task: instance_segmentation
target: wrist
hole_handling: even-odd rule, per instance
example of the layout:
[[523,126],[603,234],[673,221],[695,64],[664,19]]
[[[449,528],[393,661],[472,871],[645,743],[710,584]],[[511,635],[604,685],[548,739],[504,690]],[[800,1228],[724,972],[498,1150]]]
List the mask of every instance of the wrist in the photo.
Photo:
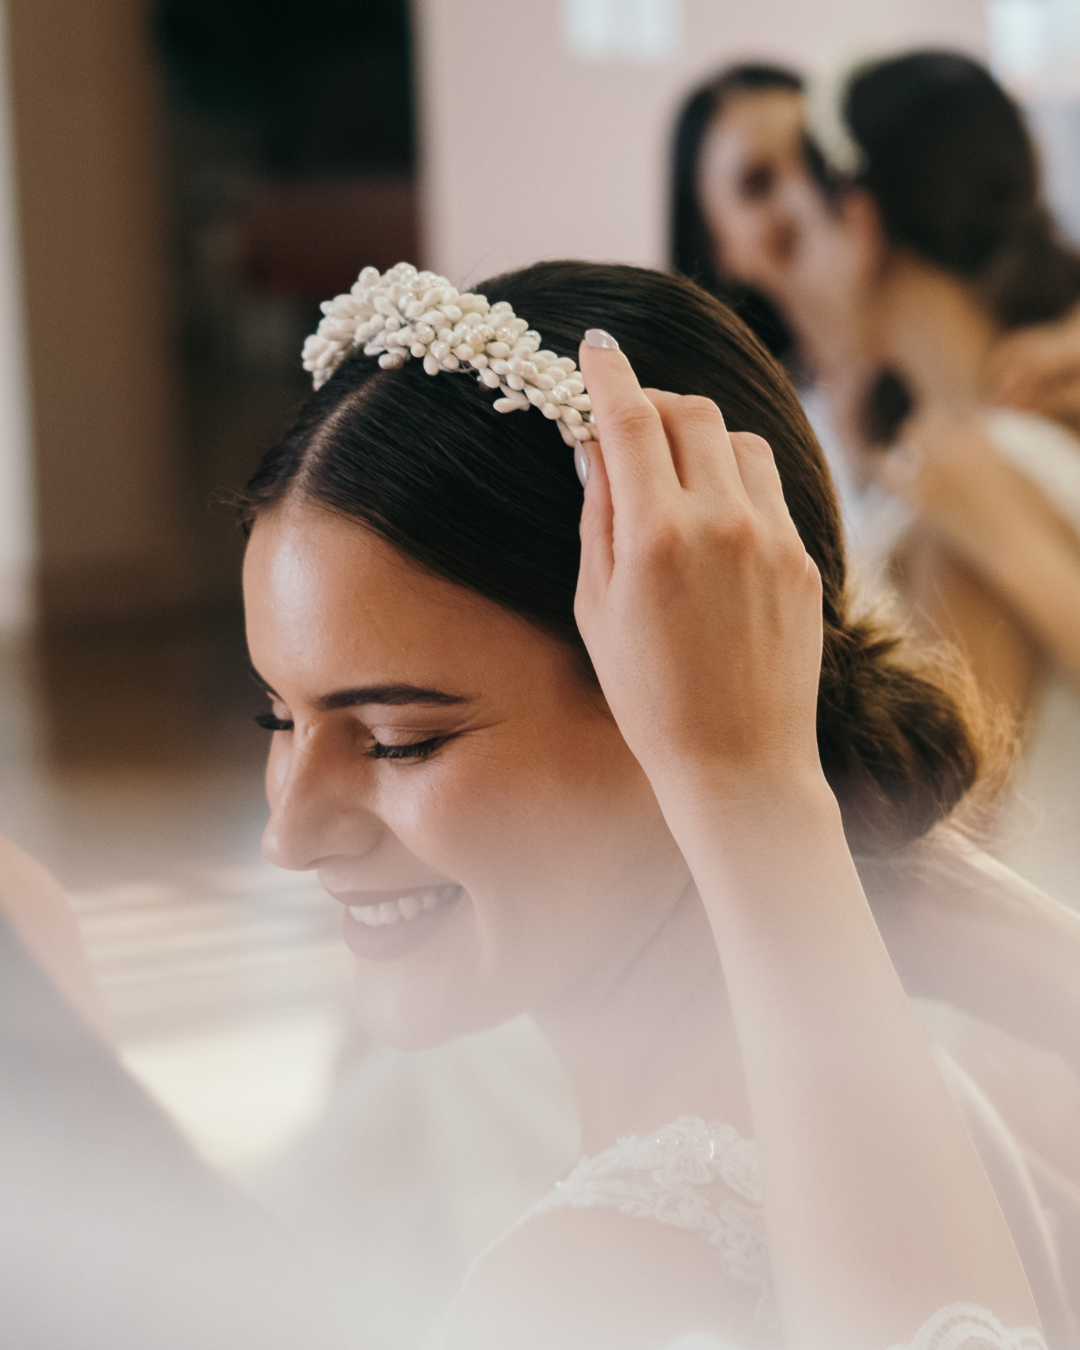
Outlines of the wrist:
[[837,800],[818,762],[810,764],[737,772],[730,767],[706,763],[681,766],[680,771],[658,779],[650,774],[656,796],[677,839],[704,836],[722,844],[759,843],[762,834],[781,829],[785,835],[836,829],[842,836],[843,828]]

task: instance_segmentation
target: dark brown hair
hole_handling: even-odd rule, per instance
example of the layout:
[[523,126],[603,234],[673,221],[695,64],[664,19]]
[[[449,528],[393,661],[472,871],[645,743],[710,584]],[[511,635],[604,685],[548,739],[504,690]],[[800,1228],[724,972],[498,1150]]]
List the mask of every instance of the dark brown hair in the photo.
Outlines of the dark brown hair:
[[856,75],[846,90],[843,114],[865,157],[865,167],[855,180],[875,198],[888,238],[976,286],[988,306],[1005,328],[1054,319],[1080,299],[1080,255],[1062,240],[1043,199],[1037,157],[1020,111],[984,66],[957,52],[928,50],[878,62]]
[[[720,406],[731,429],[757,432],[772,445],[794,523],[822,575],[825,637],[818,710],[818,741],[826,775],[838,795],[852,847],[880,853],[921,835],[952,810],[976,780],[980,760],[958,705],[942,688],[901,658],[897,635],[849,614],[842,533],[836,500],[824,459],[785,373],[736,315],[702,289],[683,279],[627,266],[548,261],[483,284],[489,301],[506,300],[541,333],[546,348],[575,357],[583,330],[599,325],[615,335],[644,385],[710,397]],[[260,512],[288,499],[308,500],[359,522],[432,572],[514,611],[587,658],[572,613],[579,558],[578,524],[582,498],[571,454],[550,422],[531,412],[498,414],[491,396],[465,375],[429,377],[417,360],[397,370],[381,370],[375,359],[356,354],[312,397],[292,431],[262,459],[242,499],[242,517],[249,528]]]
[[739,96],[779,92],[802,93],[803,77],[786,67],[760,63],[746,63],[729,67],[692,92],[682,106],[674,130],[671,165],[670,253],[672,270],[696,282],[729,305],[747,323],[772,354],[783,360],[794,350],[794,338],[776,306],[757,289],[741,283],[724,271],[718,248],[699,204],[698,178],[701,149],[708,128],[729,102]]

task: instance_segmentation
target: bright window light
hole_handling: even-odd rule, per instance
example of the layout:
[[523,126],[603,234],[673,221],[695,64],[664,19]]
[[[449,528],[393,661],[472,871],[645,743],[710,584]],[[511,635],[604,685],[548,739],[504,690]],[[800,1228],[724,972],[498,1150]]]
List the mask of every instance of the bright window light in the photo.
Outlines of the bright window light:
[[672,59],[682,47],[684,29],[682,0],[561,0],[561,24],[564,45],[574,58],[592,62],[627,62],[641,64],[657,64]]

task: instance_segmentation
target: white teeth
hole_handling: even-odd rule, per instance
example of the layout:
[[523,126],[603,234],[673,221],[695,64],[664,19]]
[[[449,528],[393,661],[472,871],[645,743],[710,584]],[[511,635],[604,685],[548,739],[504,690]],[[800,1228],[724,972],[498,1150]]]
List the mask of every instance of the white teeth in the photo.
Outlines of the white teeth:
[[401,898],[398,902],[398,906],[400,910],[402,917],[407,920],[415,918],[423,909],[421,898],[415,895],[411,895]]
[[414,919],[423,913],[427,913],[453,900],[459,892],[455,889],[431,890],[410,894],[393,901],[384,901],[377,905],[361,906],[349,906],[349,912],[355,920],[368,926],[376,927]]

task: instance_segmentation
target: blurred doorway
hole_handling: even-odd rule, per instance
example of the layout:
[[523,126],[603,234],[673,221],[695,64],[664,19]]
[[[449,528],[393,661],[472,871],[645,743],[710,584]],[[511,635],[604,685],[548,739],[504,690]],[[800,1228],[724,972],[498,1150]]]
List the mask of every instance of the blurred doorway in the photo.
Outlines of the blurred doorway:
[[[153,15],[154,42],[165,76],[167,138],[187,460],[192,490],[205,502],[218,490],[242,486],[261,452],[286,426],[309,387],[298,358],[303,339],[317,324],[319,302],[349,288],[363,266],[419,260],[415,179],[416,151],[412,41],[407,0],[323,0],[316,19],[306,0],[157,0]],[[206,534],[219,584],[232,594],[239,543],[234,533],[210,527]]]

